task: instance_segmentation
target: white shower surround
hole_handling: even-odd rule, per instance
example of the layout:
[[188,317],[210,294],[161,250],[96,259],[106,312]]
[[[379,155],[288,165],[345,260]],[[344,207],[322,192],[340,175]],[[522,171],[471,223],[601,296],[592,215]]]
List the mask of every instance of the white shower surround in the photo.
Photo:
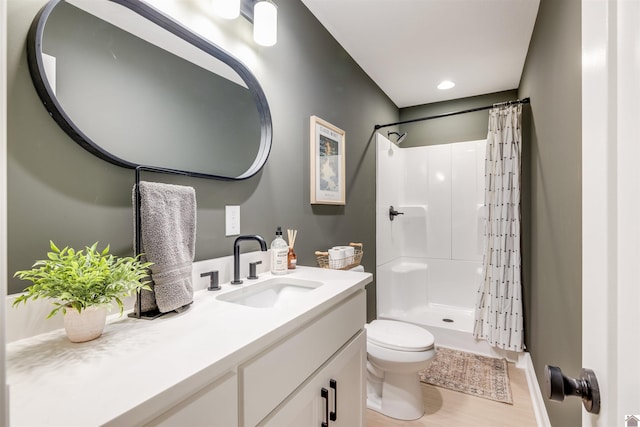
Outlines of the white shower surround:
[[[421,147],[400,148],[379,133],[377,139],[377,206],[376,225],[377,237],[376,280],[378,317],[405,321],[427,328],[435,337],[437,345],[457,348],[484,354],[517,359],[517,353],[494,349],[484,341],[477,341],[472,335],[476,297],[482,278],[483,211],[484,197],[484,169],[486,140],[473,141]],[[389,220],[389,206],[404,214]]]

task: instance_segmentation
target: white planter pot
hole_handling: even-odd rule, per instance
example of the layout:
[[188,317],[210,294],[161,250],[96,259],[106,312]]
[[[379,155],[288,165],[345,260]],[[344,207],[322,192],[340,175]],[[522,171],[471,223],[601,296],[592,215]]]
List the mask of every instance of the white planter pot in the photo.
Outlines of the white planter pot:
[[68,337],[71,342],[79,343],[89,341],[100,337],[104,329],[106,323],[107,309],[104,307],[89,307],[80,313],[76,310],[72,308],[67,308],[64,318],[64,326]]

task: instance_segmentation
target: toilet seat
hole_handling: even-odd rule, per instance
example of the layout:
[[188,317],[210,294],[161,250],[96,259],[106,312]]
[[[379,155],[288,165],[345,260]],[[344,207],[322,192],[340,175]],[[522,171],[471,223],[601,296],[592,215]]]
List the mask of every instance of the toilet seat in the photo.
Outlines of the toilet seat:
[[432,334],[426,330],[415,325],[397,321],[387,320],[375,320],[365,326],[367,331],[367,340],[371,343],[384,348],[392,350],[410,352],[422,352],[432,349],[434,345],[434,338]]

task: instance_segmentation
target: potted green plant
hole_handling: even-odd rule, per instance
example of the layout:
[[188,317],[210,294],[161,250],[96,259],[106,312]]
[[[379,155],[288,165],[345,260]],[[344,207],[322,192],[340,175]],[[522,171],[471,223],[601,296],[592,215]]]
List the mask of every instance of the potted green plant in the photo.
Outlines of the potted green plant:
[[61,250],[50,240],[51,252],[47,253],[48,259],[36,261],[30,270],[17,271],[13,276],[33,283],[14,301],[13,306],[42,298],[51,299],[54,307],[46,318],[50,318],[60,311],[64,313],[64,322],[67,335],[72,342],[84,342],[100,337],[105,326],[107,309],[115,301],[119,307],[121,316],[124,310],[123,299],[142,289],[150,290],[149,282],[144,280],[148,275],[149,262],[142,262],[139,255],[135,257],[119,257],[109,254],[109,245],[99,253],[97,249],[98,243],[79,251],[66,247]]

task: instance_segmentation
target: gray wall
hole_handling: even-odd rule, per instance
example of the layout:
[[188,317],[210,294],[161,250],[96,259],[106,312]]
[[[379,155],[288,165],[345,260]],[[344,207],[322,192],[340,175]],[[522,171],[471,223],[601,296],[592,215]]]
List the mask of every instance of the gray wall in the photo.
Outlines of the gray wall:
[[[581,321],[581,267],[581,172],[581,0],[541,0],[539,12],[519,89],[520,97],[531,97],[531,111],[529,175],[531,194],[529,239],[524,250],[530,262],[530,270],[523,273],[531,285],[525,291],[525,299],[530,302],[526,314],[527,342],[540,385],[544,384],[544,364],[560,366],[567,375],[578,376],[581,365],[582,326]],[[556,426],[579,426],[581,422],[581,401],[572,397],[562,403],[545,401],[552,424]]]
[[[273,147],[265,169],[253,178],[239,182],[231,182],[146,175],[142,178],[195,186],[198,202],[197,260],[232,254],[233,238],[224,237],[224,205],[241,205],[241,228],[243,233],[258,233],[271,240],[277,226],[299,229],[295,250],[301,265],[315,265],[314,251],[350,241],[363,242],[365,251],[363,263],[370,270],[375,266],[375,148],[372,137],[374,124],[398,121],[398,109],[364,73],[298,0],[280,0],[278,4],[279,22],[278,44],[270,48],[256,47],[251,40],[251,25],[243,19],[225,23],[225,31],[236,32],[256,54],[255,72],[264,89],[272,111],[274,130]],[[9,272],[30,267],[34,260],[44,258],[50,238],[60,245],[83,246],[98,241],[111,244],[115,254],[132,253],[133,226],[130,194],[134,179],[133,171],[114,166],[93,156],[70,139],[47,114],[32,85],[26,64],[25,37],[29,26],[44,0],[9,0],[8,81],[8,217]],[[342,207],[309,205],[309,116],[316,115],[346,131],[347,206]],[[11,293],[22,289],[25,283],[9,278]],[[369,318],[375,314],[374,292],[369,292]],[[258,249],[247,243],[246,250]]]
[[[475,140],[486,138],[488,126],[488,110],[474,112],[400,125],[399,129],[400,133],[408,131],[408,135],[402,142],[402,147],[424,146]],[[486,106],[501,102],[517,99],[517,90],[512,90],[499,92],[483,95],[404,108],[400,110],[400,121],[411,120]],[[380,131],[386,136],[388,130],[394,130],[385,128]],[[395,135],[391,139],[395,142]]]

